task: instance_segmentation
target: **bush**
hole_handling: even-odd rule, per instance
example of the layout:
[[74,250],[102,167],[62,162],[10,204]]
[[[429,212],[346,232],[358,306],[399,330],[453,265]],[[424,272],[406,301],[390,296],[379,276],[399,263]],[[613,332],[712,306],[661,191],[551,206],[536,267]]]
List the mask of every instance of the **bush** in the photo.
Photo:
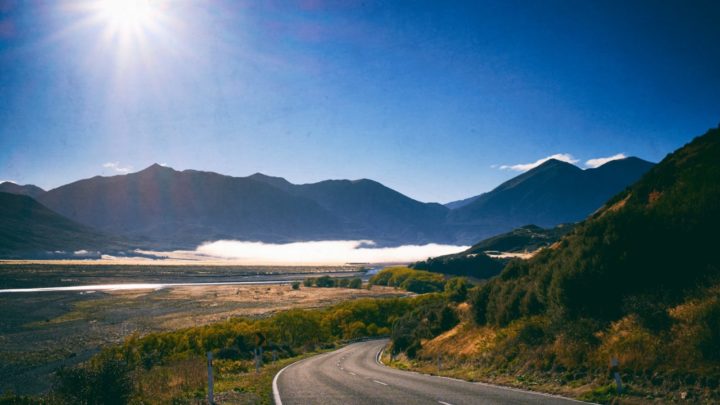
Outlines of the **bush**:
[[300,286],[300,282],[296,281],[291,284],[293,290],[299,290]]
[[315,285],[316,279],[314,278],[307,278],[303,280],[303,285],[306,287],[312,287]]
[[348,287],[354,289],[358,289],[362,288],[362,279],[358,277],[354,278],[352,278],[349,282]]
[[454,277],[447,281],[445,285],[445,293],[448,299],[452,302],[464,302],[467,298],[469,282],[464,278],[458,277]]
[[334,287],[336,284],[335,280],[329,276],[321,276],[315,280],[315,286],[325,288]]
[[448,306],[443,297],[438,294],[423,296],[425,299],[416,301],[414,309],[409,313],[399,318],[393,325],[391,337],[393,353],[405,352],[409,358],[415,357],[418,351],[421,347],[421,342],[426,339],[431,339],[440,334],[454,327],[459,321],[458,317],[452,309]]
[[119,361],[104,361],[92,368],[61,368],[56,375],[57,380],[53,388],[53,394],[61,403],[72,404],[101,404],[116,405],[127,404],[132,393],[133,385],[128,373],[127,366]]
[[349,279],[345,278],[339,278],[335,280],[335,286],[338,287],[348,287],[349,283]]
[[444,277],[440,274],[433,273],[425,271],[415,270],[405,267],[389,267],[370,278],[369,285],[382,285],[399,287],[412,292],[418,293],[437,292],[443,290],[445,284]]
[[400,288],[412,292],[420,294],[426,293],[437,292],[441,291],[443,287],[442,283],[436,281],[424,279],[416,278],[408,278],[400,284]]
[[487,285],[472,289],[469,295],[469,301],[475,322],[479,325],[485,325],[487,322],[487,308],[490,296],[490,289]]

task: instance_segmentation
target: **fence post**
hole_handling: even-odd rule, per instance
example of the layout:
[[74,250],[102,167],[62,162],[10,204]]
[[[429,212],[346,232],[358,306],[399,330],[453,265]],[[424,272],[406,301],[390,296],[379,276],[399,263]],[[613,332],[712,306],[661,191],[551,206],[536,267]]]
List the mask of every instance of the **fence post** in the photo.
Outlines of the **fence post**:
[[208,376],[208,401],[211,405],[214,404],[213,378],[212,356],[212,352],[208,350],[207,354]]
[[612,357],[611,360],[611,371],[615,380],[617,389],[617,393],[619,396],[622,392],[623,388],[621,377],[619,371],[619,361],[616,357]]

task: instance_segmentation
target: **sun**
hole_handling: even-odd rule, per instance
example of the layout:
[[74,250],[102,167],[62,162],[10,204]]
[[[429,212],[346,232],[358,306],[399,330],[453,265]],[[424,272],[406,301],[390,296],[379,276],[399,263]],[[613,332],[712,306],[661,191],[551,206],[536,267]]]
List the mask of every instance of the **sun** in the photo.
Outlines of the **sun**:
[[99,0],[96,4],[97,10],[99,17],[107,22],[111,30],[120,33],[126,33],[129,31],[135,31],[143,29],[154,22],[158,15],[158,10],[155,3],[151,0]]

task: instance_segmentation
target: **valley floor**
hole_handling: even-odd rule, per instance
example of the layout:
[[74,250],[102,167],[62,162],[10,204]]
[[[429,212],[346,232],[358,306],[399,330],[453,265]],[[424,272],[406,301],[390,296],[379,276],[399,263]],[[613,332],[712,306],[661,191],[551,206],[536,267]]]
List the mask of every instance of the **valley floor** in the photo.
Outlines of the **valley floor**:
[[[238,316],[263,317],[272,313],[293,308],[309,308],[322,307],[359,297],[388,297],[406,294],[389,288],[375,287],[371,290],[338,288],[303,288],[294,291],[290,285],[273,284],[248,286],[189,286],[143,290],[80,292],[0,293],[0,393],[8,390],[22,394],[32,394],[47,391],[52,381],[51,375],[59,366],[72,366],[88,359],[106,345],[117,343],[128,335],[173,330],[215,322]],[[36,264],[29,267],[0,266],[0,284],[4,287],[32,287],[54,285],[133,282],[152,280],[167,280],[172,269],[146,266],[141,269],[125,268],[113,273],[103,266],[72,267],[42,266]],[[217,280],[219,276],[227,276],[228,269],[211,271],[185,266],[183,271],[174,275],[172,279]],[[275,268],[275,271],[306,273],[339,270],[334,268],[289,269]]]

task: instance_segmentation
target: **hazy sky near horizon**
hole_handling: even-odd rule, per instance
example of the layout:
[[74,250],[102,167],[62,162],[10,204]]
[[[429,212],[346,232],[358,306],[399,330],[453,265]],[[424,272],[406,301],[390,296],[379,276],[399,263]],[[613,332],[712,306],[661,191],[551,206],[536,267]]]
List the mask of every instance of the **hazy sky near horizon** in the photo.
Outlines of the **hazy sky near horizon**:
[[280,0],[276,1],[125,0],[138,5],[138,11],[110,7],[107,0],[0,0],[0,179],[52,188],[82,178],[141,170],[155,162],[181,169],[207,170],[238,176],[261,172],[302,184],[330,178],[371,178],[419,200],[447,202],[484,192],[546,157],[555,155],[585,168],[619,154],[655,161],[720,122],[720,3],[715,1],[476,1],[469,2]]

